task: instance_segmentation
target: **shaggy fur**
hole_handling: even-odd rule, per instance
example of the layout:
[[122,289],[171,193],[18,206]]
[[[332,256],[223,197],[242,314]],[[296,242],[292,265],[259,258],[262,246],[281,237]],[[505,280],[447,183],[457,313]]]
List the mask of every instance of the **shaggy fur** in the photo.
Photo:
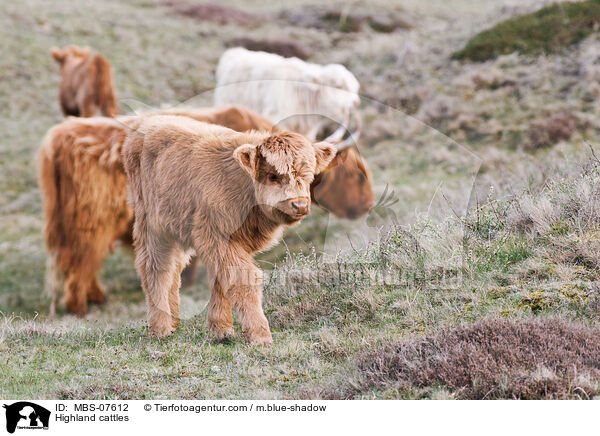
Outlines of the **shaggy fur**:
[[[335,157],[324,172],[316,176],[311,186],[311,201],[315,204],[332,213],[339,218],[355,219],[368,212],[373,206],[374,198],[370,173],[366,163],[354,148],[347,148],[337,153]],[[202,121],[227,127],[240,132],[251,130],[262,130],[276,132],[281,131],[268,120],[260,115],[237,106],[225,106],[221,108],[181,109],[173,109],[154,113],[185,116]],[[185,288],[194,284],[198,268],[198,258],[193,256],[182,275],[182,283]]]
[[55,307],[59,276],[64,277],[64,295],[67,311],[84,315],[87,310],[87,301],[103,302],[106,294],[97,281],[97,274],[112,242],[126,234],[133,218],[133,214],[127,203],[126,180],[120,150],[127,131],[122,123],[109,118],[88,119],[70,118],[48,131],[38,152],[39,180],[43,198],[45,221],[44,235],[48,253],[47,284],[53,291],[52,315]]
[[275,132],[280,131],[274,124],[264,117],[256,113],[241,107],[233,105],[227,105],[220,107],[171,109],[160,111],[151,112],[151,114],[176,115],[189,117],[199,121],[205,122],[222,126],[241,132],[252,130],[258,130]]
[[[358,94],[359,84],[354,75],[343,66],[339,64],[319,65],[305,62],[297,58],[284,58],[278,55],[264,52],[254,52],[238,47],[226,50],[220,59],[217,69],[217,86],[215,90],[215,105],[232,104],[239,104],[259,113],[278,124],[281,128],[302,134],[310,140],[316,140],[317,134],[333,121],[342,125],[349,125],[351,111],[359,105],[360,101]],[[315,121],[315,116],[321,116],[320,121]]]
[[134,240],[137,267],[146,294],[150,335],[161,337],[171,334],[179,323],[179,297],[180,275],[189,258],[188,251],[193,249],[207,269],[212,287],[208,311],[208,321],[212,334],[219,339],[233,335],[232,307],[237,311],[244,335],[250,343],[265,345],[273,343],[268,323],[262,309],[262,273],[253,260],[253,254],[270,246],[279,236],[283,226],[296,223],[309,212],[309,188],[315,174],[325,169],[336,152],[332,145],[325,143],[312,144],[299,134],[285,132],[255,132],[243,133],[178,116],[152,116],[143,120],[136,131],[128,135],[123,150],[124,164],[130,183],[131,201],[135,211]]
[[60,66],[61,81],[59,91],[59,100],[62,112],[66,116],[73,116],[90,117],[95,115],[98,107],[106,117],[115,117],[118,113],[115,92],[112,77],[111,66],[108,60],[100,54],[92,55],[90,47],[66,46],[61,49],[52,47],[51,52],[53,57]]

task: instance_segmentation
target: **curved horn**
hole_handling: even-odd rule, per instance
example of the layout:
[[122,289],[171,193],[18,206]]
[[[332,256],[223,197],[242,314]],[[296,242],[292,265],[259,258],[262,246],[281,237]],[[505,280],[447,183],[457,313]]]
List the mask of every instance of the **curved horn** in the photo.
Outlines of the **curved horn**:
[[347,148],[355,144],[359,137],[361,132],[362,124],[361,119],[358,113],[358,111],[354,111],[352,119],[353,119],[356,126],[356,130],[350,132],[348,137],[342,142],[336,145],[337,151],[339,152],[346,148]]
[[330,143],[336,143],[342,140],[346,131],[346,127],[344,125],[340,125],[340,127],[330,135],[326,138],[322,140]]

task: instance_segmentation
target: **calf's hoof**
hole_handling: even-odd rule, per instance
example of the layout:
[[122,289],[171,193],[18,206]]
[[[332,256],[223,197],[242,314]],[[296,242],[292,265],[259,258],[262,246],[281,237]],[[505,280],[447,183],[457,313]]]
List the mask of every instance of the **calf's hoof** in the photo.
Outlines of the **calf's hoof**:
[[149,332],[151,338],[164,338],[164,337],[172,335],[175,330],[172,326],[167,328],[160,329],[154,328],[148,328],[148,332]]
[[168,325],[156,326],[149,326],[149,333],[150,337],[154,338],[158,338],[165,337],[171,335],[174,331],[175,330],[169,323]]
[[212,340],[216,342],[225,342],[231,339],[234,335],[234,330],[233,326],[224,326],[210,325],[210,335]]
[[268,346],[272,346],[273,342],[272,336],[270,331],[267,327],[251,331],[246,331],[245,334],[247,340],[251,345]]

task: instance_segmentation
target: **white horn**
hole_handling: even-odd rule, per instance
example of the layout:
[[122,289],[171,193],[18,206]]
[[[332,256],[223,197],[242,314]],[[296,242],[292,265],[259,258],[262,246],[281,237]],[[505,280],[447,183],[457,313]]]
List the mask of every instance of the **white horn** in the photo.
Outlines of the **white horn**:
[[339,152],[346,148],[354,145],[358,139],[360,135],[362,126],[361,120],[359,116],[357,111],[353,111],[353,119],[356,125],[356,131],[350,132],[348,137],[342,142],[336,145],[337,151]]
[[346,131],[346,127],[342,124],[340,127],[329,136],[327,138],[323,139],[323,141],[331,143],[335,143],[341,141]]

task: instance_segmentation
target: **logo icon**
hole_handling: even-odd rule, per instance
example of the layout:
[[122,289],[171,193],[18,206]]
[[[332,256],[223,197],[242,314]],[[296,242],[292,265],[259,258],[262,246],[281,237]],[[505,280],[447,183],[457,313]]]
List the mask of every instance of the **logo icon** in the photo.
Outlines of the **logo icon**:
[[22,429],[48,429],[50,416],[50,411],[45,408],[34,403],[22,401],[24,402],[17,402],[10,405],[2,405],[6,410],[6,428],[9,433],[14,433],[17,428]]

